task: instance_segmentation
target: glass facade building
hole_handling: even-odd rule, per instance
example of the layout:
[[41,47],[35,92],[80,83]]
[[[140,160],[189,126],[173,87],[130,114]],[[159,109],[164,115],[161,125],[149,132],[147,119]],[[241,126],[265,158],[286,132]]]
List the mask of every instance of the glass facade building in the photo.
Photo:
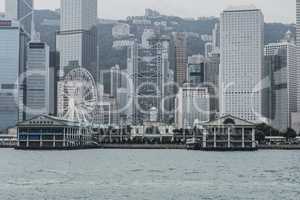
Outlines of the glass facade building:
[[0,130],[6,129],[9,127],[15,126],[18,120],[22,121],[24,116],[23,109],[23,98],[24,94],[23,91],[23,87],[24,87],[22,78],[19,79],[19,75],[23,74],[25,69],[26,45],[27,37],[23,30],[20,26],[18,22],[13,20],[0,20]]
[[30,119],[38,115],[43,114],[50,114],[50,93],[49,87],[50,89],[49,54],[49,47],[47,44],[39,42],[29,42],[27,49],[27,64],[26,75],[27,73],[26,80],[26,105],[25,110],[26,116],[26,120]]
[[5,5],[6,17],[7,17],[14,20],[18,20],[23,28],[24,32],[29,36],[31,35],[32,17],[33,11],[33,0],[7,0],[5,1]]
[[263,90],[269,93],[264,95],[267,95],[268,102],[264,102],[266,103],[263,109],[269,119],[269,121],[273,127],[280,130],[284,130],[291,127],[291,117],[292,113],[297,111],[297,73],[296,50],[296,46],[291,43],[285,42],[283,43],[273,43],[265,46],[265,79],[269,81],[269,86]]

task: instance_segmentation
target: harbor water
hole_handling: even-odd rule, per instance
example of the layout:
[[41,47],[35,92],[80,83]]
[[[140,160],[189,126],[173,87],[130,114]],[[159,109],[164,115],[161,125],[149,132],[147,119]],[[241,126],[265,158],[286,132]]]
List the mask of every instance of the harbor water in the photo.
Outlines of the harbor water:
[[214,200],[218,199],[223,200],[258,199],[265,200],[269,199],[276,200],[292,200],[300,198],[300,151],[276,151],[262,150],[255,152],[208,152],[177,150],[108,150],[54,151],[18,151],[11,149],[0,149],[0,200],[7,200],[141,200],[196,200],[209,199]]

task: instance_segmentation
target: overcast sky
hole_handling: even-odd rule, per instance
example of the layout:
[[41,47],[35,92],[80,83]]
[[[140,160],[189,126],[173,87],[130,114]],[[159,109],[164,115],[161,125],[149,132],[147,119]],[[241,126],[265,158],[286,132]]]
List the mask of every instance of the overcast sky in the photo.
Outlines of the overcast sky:
[[[252,4],[261,9],[265,16],[265,21],[270,22],[274,22],[295,23],[295,12],[296,0],[98,0],[99,16],[102,18],[123,19],[127,16],[143,15],[145,7],[155,9],[166,15],[174,15],[184,17],[192,17],[194,18],[204,16],[218,16],[223,9],[231,5],[247,5]],[[54,9],[59,7],[59,0],[35,0],[35,8],[40,9]],[[0,12],[4,11],[4,0],[0,0]]]

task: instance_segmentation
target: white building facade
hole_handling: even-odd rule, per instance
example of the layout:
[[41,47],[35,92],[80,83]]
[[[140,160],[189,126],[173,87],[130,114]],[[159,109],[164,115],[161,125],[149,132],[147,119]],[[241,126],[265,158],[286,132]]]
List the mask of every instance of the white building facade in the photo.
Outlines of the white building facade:
[[96,64],[96,44],[97,38],[95,25],[97,21],[97,0],[61,0],[61,11],[60,30],[56,36],[56,42],[57,50],[60,54],[60,64],[62,73],[67,67],[73,68],[71,67],[78,66],[87,68],[94,76],[96,72],[95,67],[91,66]]
[[61,16],[60,29],[61,31],[78,30],[88,30],[97,23],[97,0],[61,0]]
[[207,122],[210,120],[210,99],[208,91],[208,88],[200,87],[191,87],[188,85],[184,85],[184,86],[180,88],[175,100],[176,108],[175,121],[178,129],[179,128],[190,129],[194,127],[195,124],[199,124]]
[[262,13],[260,10],[253,7],[246,7],[244,8],[231,8],[224,11],[221,15],[221,22],[220,26],[221,30],[221,46],[220,51],[221,55],[220,62],[220,86],[221,92],[220,111],[222,116],[229,114],[252,122],[260,121],[262,110],[262,93],[260,89],[260,82],[262,77],[262,73],[264,58],[263,50],[264,48],[264,18]]

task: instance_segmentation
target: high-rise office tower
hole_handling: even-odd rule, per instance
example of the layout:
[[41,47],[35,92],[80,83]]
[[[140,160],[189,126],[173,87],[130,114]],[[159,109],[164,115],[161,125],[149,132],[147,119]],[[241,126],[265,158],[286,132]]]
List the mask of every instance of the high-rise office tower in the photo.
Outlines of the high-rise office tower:
[[23,87],[24,89],[24,82],[25,75],[24,73],[25,69],[26,45],[28,37],[23,30],[18,21],[12,20],[7,20],[3,19],[5,20],[0,20],[0,130],[8,128],[16,125],[17,121],[22,121],[24,116],[23,110],[24,96]]
[[187,41],[185,33],[178,33],[180,32],[172,34],[174,38],[175,54],[175,74],[176,72],[175,80],[179,86],[182,86],[185,81],[186,83],[187,65]]
[[127,119],[128,119],[128,123],[133,124],[135,124],[138,120],[138,114],[137,110],[136,103],[137,98],[135,98],[136,94],[135,89],[136,84],[137,86],[137,77],[139,61],[139,51],[140,47],[138,43],[134,41],[128,46],[127,55],[127,72],[128,76],[127,87],[129,105]]
[[29,36],[31,35],[32,15],[33,11],[33,0],[6,0],[5,3],[5,7],[6,17],[11,19],[18,20],[23,28],[24,32]]
[[89,70],[96,79],[96,76],[97,71],[96,69],[97,55],[96,57],[97,49],[97,32],[95,26],[97,19],[97,0],[61,0],[61,13],[60,30],[56,36],[56,42],[57,50],[60,54],[60,61],[61,71],[66,73],[75,67],[83,67]]
[[300,112],[300,0],[296,0],[296,37],[297,55],[297,81],[298,87],[297,85],[298,90],[297,91],[297,111]]
[[237,117],[254,122],[257,122],[261,120],[262,107],[262,100],[261,83],[264,58],[263,50],[264,48],[264,18],[262,12],[254,7],[250,6],[246,7],[231,8],[222,12],[220,25],[221,29],[221,43],[220,76],[221,98],[220,107],[221,115],[225,115],[230,114]]
[[220,55],[216,49],[206,60],[205,71],[204,79],[205,83],[205,84],[208,88],[208,89],[210,96],[210,108],[212,120],[218,117],[219,113],[219,73],[220,59]]
[[78,30],[89,30],[96,24],[97,20],[97,0],[61,0],[61,18],[60,29],[61,31]]
[[55,109],[49,107],[52,105],[53,107],[53,102],[50,103],[50,99],[53,99],[50,96],[50,75],[49,60],[50,52],[49,47],[46,43],[42,43],[38,38],[37,40],[33,40],[29,42],[27,49],[27,62],[26,75],[27,73],[26,80],[26,102],[25,113],[27,121],[35,116],[42,114],[48,114]]
[[[60,31],[56,35],[56,45],[60,60],[60,78],[62,78],[70,71],[75,68],[81,67],[87,69],[93,76],[96,81],[98,76],[97,63],[97,30],[95,26],[97,21],[97,0],[61,0],[61,8]],[[65,109],[63,105],[68,105],[63,97],[64,86],[62,80],[58,84],[58,115],[63,117]]]
[[188,57],[188,63],[187,82],[193,87],[204,87],[208,89],[208,91],[210,98],[210,113],[212,118],[215,118],[218,113],[219,109],[219,104],[218,106],[219,100],[219,68],[220,58],[218,53],[214,53],[212,52],[210,56],[207,58],[201,55],[195,55]]
[[128,55],[128,75],[131,83],[127,86],[130,97],[131,105],[129,113],[129,119],[132,124],[141,124],[149,119],[149,111],[153,108],[158,109],[158,120],[161,122],[167,121],[168,114],[164,108],[169,103],[164,102],[165,98],[169,93],[167,84],[170,79],[169,74],[170,72],[169,67],[169,52],[170,38],[166,36],[158,35],[149,39],[150,48],[143,48],[141,45],[137,44],[132,45],[130,52]]
[[265,46],[265,78],[270,81],[269,87],[265,88],[265,92],[269,92],[265,95],[267,95],[268,102],[263,105],[270,105],[264,107],[265,112],[270,122],[273,127],[279,130],[285,130],[291,126],[291,115],[297,111],[297,72],[296,51],[296,47],[293,43],[283,42],[281,43],[272,43]]

